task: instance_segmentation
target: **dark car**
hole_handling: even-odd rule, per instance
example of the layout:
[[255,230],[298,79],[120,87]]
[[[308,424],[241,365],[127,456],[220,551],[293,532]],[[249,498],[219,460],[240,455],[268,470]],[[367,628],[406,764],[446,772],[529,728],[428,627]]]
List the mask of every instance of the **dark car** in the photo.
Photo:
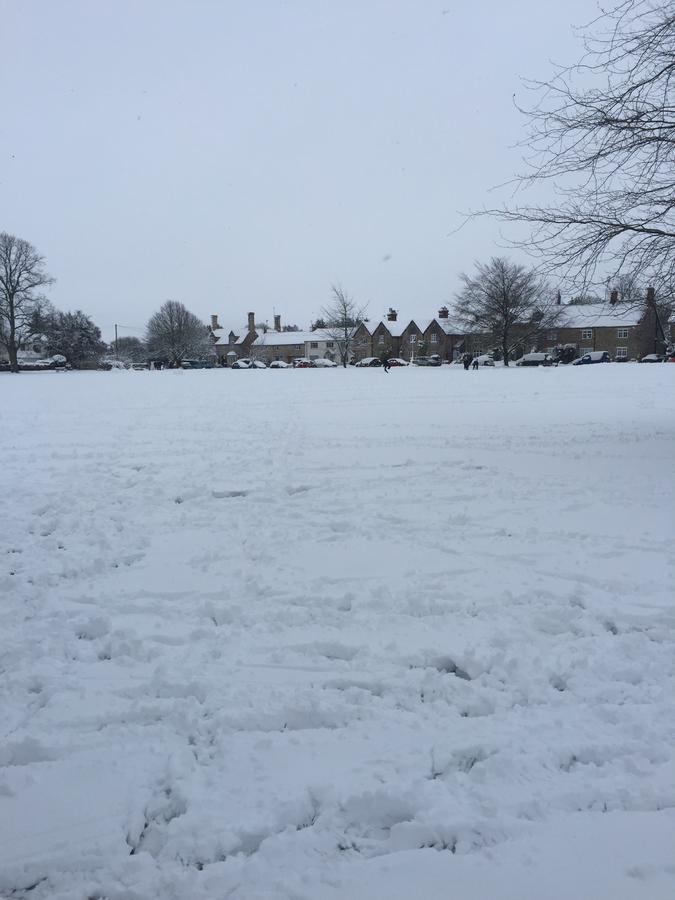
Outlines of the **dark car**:
[[356,363],[356,367],[381,367],[382,363],[380,359],[376,357],[368,357],[361,360]]
[[645,356],[639,361],[642,363],[659,363],[665,361],[665,357],[661,355],[657,354],[649,354]]
[[583,355],[583,356],[574,361],[573,365],[583,365],[610,362],[610,357],[608,351],[593,351]]
[[434,355],[429,357],[423,356],[416,357],[412,362],[413,365],[422,366],[437,367],[442,365],[442,361],[439,356]]
[[213,361],[200,359],[182,359],[180,364],[182,369],[199,369],[212,368],[214,365]]

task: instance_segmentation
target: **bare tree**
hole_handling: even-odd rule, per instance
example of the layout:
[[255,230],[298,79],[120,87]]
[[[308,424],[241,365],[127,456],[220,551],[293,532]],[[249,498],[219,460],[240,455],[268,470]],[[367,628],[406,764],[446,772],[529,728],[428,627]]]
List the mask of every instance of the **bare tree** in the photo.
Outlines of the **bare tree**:
[[503,355],[504,365],[508,366],[510,353],[519,345],[525,345],[536,338],[540,332],[552,328],[560,319],[562,307],[557,305],[547,284],[534,270],[528,270],[503,258],[494,258],[487,264],[477,263],[474,276],[460,274],[462,287],[456,298],[455,311],[458,320],[464,324],[468,330],[491,335]]
[[188,358],[202,358],[213,355],[213,343],[206,325],[180,302],[169,299],[150,319],[147,325],[147,333],[146,342],[150,355],[156,359],[165,360],[172,367],[180,366],[181,360]]
[[675,279],[675,0],[615,0],[615,5],[584,29],[584,56],[575,66],[557,68],[551,80],[526,82],[540,97],[533,108],[523,110],[529,119],[529,133],[523,144],[529,148],[528,169],[518,180],[522,188],[546,182],[553,186],[554,200],[544,205],[517,205],[489,211],[505,220],[530,224],[531,236],[519,245],[539,254],[543,268],[579,289],[627,273],[656,288],[662,296],[672,291]]
[[19,371],[17,353],[24,341],[31,337],[36,308],[42,299],[41,289],[53,283],[54,279],[46,273],[44,259],[30,243],[3,231],[0,235],[0,344],[5,347],[9,357],[10,367],[15,373]]
[[324,325],[323,330],[335,344],[338,350],[342,365],[346,368],[355,349],[359,342],[356,333],[359,325],[365,320],[365,307],[359,307],[356,303],[342,287],[333,285],[332,290],[331,302],[321,309],[322,320]]

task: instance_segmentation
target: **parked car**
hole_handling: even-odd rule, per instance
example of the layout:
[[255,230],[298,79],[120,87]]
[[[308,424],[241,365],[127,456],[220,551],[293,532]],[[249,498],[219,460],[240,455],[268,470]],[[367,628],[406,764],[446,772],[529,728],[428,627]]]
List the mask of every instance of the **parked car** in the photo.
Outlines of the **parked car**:
[[489,354],[482,354],[472,360],[472,365],[476,363],[480,366],[489,366],[494,367],[495,363],[493,357]]
[[248,369],[252,367],[252,360],[246,358],[242,358],[235,361],[232,366],[233,369]]
[[401,358],[392,358],[388,359],[388,363],[389,367],[404,367],[410,365],[407,361]]
[[367,357],[355,363],[356,367],[381,367],[382,365],[381,360],[376,357]]
[[270,363],[269,366],[270,369],[284,369],[293,368],[290,364],[282,360],[275,360]]
[[533,366],[550,366],[554,365],[554,359],[550,354],[542,352],[534,352],[532,353],[525,354],[516,362],[516,366],[530,367]]
[[593,351],[583,355],[583,356],[573,362],[573,365],[583,365],[610,362],[610,357],[608,351]]
[[194,359],[182,359],[180,365],[184,369],[199,369],[212,368],[214,364],[212,360]]
[[149,365],[146,363],[135,362],[130,365],[130,369],[137,371],[149,370]]
[[649,354],[645,356],[639,361],[642,363],[657,363],[665,361],[665,357],[661,355],[655,354]]
[[[38,371],[48,369],[66,368],[67,362],[66,357],[61,354],[56,354],[45,359],[18,360],[19,369],[29,371]],[[9,370],[9,363],[7,367]]]
[[418,366],[427,366],[434,367],[441,366],[442,360],[437,356],[432,356],[428,357],[424,356],[419,356],[412,360],[412,364]]
[[320,358],[312,361],[312,366],[315,368],[335,368],[338,366],[334,361],[327,358]]

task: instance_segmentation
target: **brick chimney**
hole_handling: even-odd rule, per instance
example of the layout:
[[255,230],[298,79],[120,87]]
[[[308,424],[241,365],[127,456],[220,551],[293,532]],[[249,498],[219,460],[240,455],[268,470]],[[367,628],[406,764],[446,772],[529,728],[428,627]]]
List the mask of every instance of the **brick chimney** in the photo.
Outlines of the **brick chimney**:
[[274,318],[274,330],[277,332],[281,332],[281,316],[279,315],[275,315]]
[[218,318],[217,314],[212,314],[211,317],[211,330],[214,331],[220,329],[221,329],[221,327],[218,322]]
[[655,290],[652,286],[647,288],[646,301],[647,305],[654,307],[655,305]]
[[387,314],[387,321],[394,322],[398,321],[397,320],[397,311],[394,309],[390,307]]
[[448,306],[444,306],[439,309],[438,314],[438,318],[441,319],[448,319],[449,317],[449,311],[447,307]]
[[618,302],[618,289],[617,291],[616,289],[611,291],[610,297],[610,301],[609,301],[611,305],[616,305]]
[[255,333],[255,316],[254,312],[248,312],[248,333]]
[[556,298],[556,305],[561,305],[561,294],[560,290],[558,290]]

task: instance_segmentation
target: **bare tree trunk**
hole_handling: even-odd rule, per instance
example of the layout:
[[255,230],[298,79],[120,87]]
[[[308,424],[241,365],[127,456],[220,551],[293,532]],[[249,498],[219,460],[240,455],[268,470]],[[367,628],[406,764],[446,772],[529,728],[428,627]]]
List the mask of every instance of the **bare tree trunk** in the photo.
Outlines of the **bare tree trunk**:
[[502,336],[502,348],[503,360],[504,366],[509,367],[509,353],[508,334],[505,332]]
[[10,297],[8,307],[9,317],[9,335],[7,351],[9,356],[10,370],[15,373],[20,372],[18,364],[16,334],[16,327],[15,308],[13,298]]

